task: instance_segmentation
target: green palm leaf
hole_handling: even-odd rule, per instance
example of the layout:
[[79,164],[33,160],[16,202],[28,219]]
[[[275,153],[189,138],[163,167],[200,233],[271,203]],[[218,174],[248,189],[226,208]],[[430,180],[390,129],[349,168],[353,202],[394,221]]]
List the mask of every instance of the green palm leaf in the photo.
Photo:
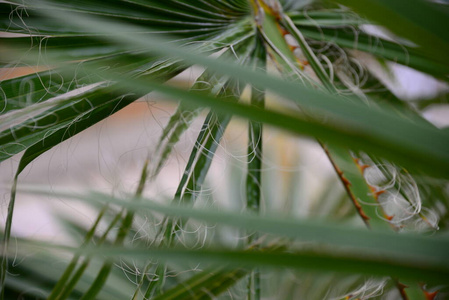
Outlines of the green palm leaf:
[[[279,289],[263,278],[275,268],[291,268],[297,270],[294,276],[279,272],[286,282],[276,283],[303,297],[363,297],[382,291],[384,296],[422,299],[432,296],[433,286],[419,286],[417,281],[442,285],[449,272],[447,259],[448,243],[446,238],[449,198],[445,189],[449,175],[449,136],[447,131],[437,128],[421,116],[421,109],[440,101],[441,97],[414,103],[400,100],[371,72],[370,65],[360,60],[361,54],[380,60],[388,68],[390,62],[402,64],[446,82],[449,77],[447,16],[447,5],[424,0],[297,1],[287,0],[169,0],[57,1],[0,1],[0,33],[0,64],[5,72],[32,66],[29,74],[0,81],[0,162],[12,161],[23,151],[14,179],[3,237],[1,281],[2,297],[14,297],[29,285],[35,285],[43,290],[33,296],[54,299],[120,299],[124,297],[166,299],[225,297],[226,290],[236,298],[260,299]],[[43,269],[39,260],[48,261],[46,255],[19,267],[11,263],[11,231],[17,190],[21,191],[22,173],[29,164],[56,146],[95,125],[154,90],[180,104],[165,127],[154,151],[149,150],[136,196],[122,200],[99,193],[49,193],[45,189],[28,189],[29,194],[73,198],[97,204],[111,203],[89,230],[81,226],[75,230],[85,234],[85,245],[98,240],[98,247],[76,248],[18,239],[19,251],[38,247],[75,253],[65,272],[58,270],[37,280]],[[331,180],[321,180],[322,191],[314,201],[296,195],[307,195],[293,187],[284,203],[308,203],[315,215],[302,210],[303,218],[272,216],[271,205],[285,199],[266,199],[273,194],[275,182],[269,182],[268,156],[266,132],[272,127],[297,136],[317,139],[337,172]],[[241,118],[249,119],[248,156],[245,174],[233,177],[245,190],[245,201],[236,196],[231,201],[246,205],[252,213],[192,208],[218,199],[223,195],[207,194],[211,167],[228,133]],[[208,114],[184,164],[170,206],[140,198],[146,187],[154,184],[174,152],[173,148],[191,128],[191,124],[203,117],[203,111]],[[202,67],[201,73],[191,88],[176,87],[166,82],[192,67]],[[122,273],[113,263],[119,260],[136,267],[134,283],[117,284]],[[151,233],[129,248],[141,220],[154,222]],[[192,232],[212,224],[212,234],[204,237],[202,243],[213,247],[198,250]],[[397,36],[377,37],[366,30],[366,25],[383,26]],[[421,228],[436,231],[439,217],[441,232],[431,237],[401,232]],[[232,246],[225,241],[229,227],[239,230],[238,242]],[[360,275],[382,277],[376,287],[355,287],[370,280]],[[114,246],[108,233],[120,219],[122,223]],[[331,183],[339,179],[347,196],[342,197]],[[352,224],[362,220],[373,230],[356,229]],[[193,261],[200,271],[193,275],[184,274]],[[317,216],[325,220],[339,219],[341,224],[310,220]],[[16,270],[20,277],[6,276],[8,268]],[[97,230],[101,222],[108,228],[105,234]],[[314,176],[302,171],[294,179]],[[115,218],[101,217],[112,212]],[[238,196],[238,188],[228,191]],[[407,282],[406,290],[397,282]],[[335,276],[328,272],[353,276]],[[398,233],[388,232],[393,227]]]

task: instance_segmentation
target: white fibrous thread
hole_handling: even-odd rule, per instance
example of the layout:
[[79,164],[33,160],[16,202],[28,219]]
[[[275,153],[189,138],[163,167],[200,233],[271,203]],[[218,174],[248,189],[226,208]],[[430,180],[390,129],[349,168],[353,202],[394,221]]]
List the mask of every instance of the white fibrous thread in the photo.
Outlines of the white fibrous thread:
[[359,287],[355,290],[351,292],[333,299],[359,299],[364,300],[373,298],[382,295],[385,287],[388,281],[389,280],[383,279],[373,279],[371,278],[366,280],[364,284]]
[[422,201],[417,183],[411,175],[406,171],[402,171],[397,167],[391,164],[375,164],[373,163],[363,170],[363,174],[366,181],[371,187],[376,195],[378,195],[378,201],[386,215],[393,217],[389,222],[401,229],[426,230],[438,230],[438,215],[432,210],[422,206]]

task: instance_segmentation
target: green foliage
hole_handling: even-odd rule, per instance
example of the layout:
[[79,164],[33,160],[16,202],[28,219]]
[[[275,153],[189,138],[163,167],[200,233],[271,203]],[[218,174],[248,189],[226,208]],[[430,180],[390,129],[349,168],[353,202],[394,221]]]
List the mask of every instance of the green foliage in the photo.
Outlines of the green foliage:
[[[449,218],[449,133],[424,119],[420,110],[435,102],[434,98],[413,102],[401,100],[372,72],[373,64],[363,58],[380,61],[387,70],[393,61],[447,82],[449,73],[448,6],[425,0],[292,1],[286,0],[174,0],[54,1],[0,1],[0,67],[4,70],[31,66],[36,71],[0,82],[0,162],[6,163],[21,154],[11,190],[2,241],[1,297],[9,299],[26,292],[39,299],[230,299],[362,299],[375,298],[430,299],[438,289],[437,300],[448,296],[449,258],[448,222]],[[134,194],[122,196],[86,191],[74,193],[55,188],[21,186],[22,172],[41,155],[152,92],[157,92],[180,104],[163,129],[157,145],[149,150]],[[311,210],[296,214],[291,202],[283,215],[269,206],[289,202],[272,193],[277,187],[267,167],[266,128],[286,131],[290,140],[309,137],[325,152],[336,174],[331,180],[321,179],[319,195],[309,200],[293,186],[281,192],[295,203],[309,203]],[[60,217],[65,227],[84,236],[84,242],[75,247],[44,241],[17,238],[17,250],[11,245],[15,203],[25,194],[78,201],[102,208],[94,224],[86,227]],[[245,212],[221,208],[225,203],[212,204],[204,194],[212,164],[226,132],[232,130],[235,117],[248,119],[248,141],[243,173],[230,180],[242,179]],[[177,144],[203,112],[208,111],[186,163],[180,163],[183,172],[171,199],[144,197],[146,188],[154,186]],[[188,89],[167,82],[191,67],[202,67],[201,74]],[[365,25],[382,26],[398,36],[385,38],[372,35]],[[66,261],[62,267],[49,272],[47,265],[54,256]],[[147,219],[151,227],[147,235],[139,236],[139,222]],[[239,194],[230,186],[231,201],[238,202]],[[313,175],[301,171],[295,181]],[[28,251],[46,250],[25,259]],[[24,258],[24,262],[16,266],[12,257]],[[206,205],[209,209],[199,209],[193,205]]]

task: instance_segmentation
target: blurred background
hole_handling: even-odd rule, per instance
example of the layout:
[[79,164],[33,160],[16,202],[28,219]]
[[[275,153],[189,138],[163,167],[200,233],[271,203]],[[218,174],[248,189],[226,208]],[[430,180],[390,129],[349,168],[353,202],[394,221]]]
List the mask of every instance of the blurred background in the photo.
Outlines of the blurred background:
[[[168,101],[156,93],[151,93],[144,98],[52,149],[34,161],[20,176],[19,186],[34,185],[85,190],[90,189],[115,194],[135,191],[142,167],[147,156],[151,157],[165,125],[176,108],[176,103]],[[343,189],[338,181],[326,156],[314,140],[290,136],[278,130],[264,128],[264,150],[263,181],[269,182],[270,190],[263,189],[263,205],[278,212],[296,215],[326,215],[323,207],[318,211],[314,206],[314,200],[323,196],[339,198],[344,197]],[[234,117],[215,156],[206,181],[206,187],[202,192],[203,203],[217,203],[230,209],[244,210],[244,194],[245,170],[247,162],[247,121]],[[98,213],[87,205],[61,199],[57,200],[23,194],[18,192],[12,234],[23,237],[70,242],[69,236],[59,224],[60,219],[68,218],[80,224],[91,224]],[[172,198],[206,114],[205,111],[183,135],[158,178],[146,187],[145,196],[155,199]],[[372,68],[399,97],[411,101],[418,99],[435,97],[449,88],[433,78],[400,65],[392,64],[393,76],[387,74],[374,62],[369,62]],[[12,182],[20,157],[19,155],[0,164],[1,200],[1,226],[4,226]],[[423,115],[439,127],[449,126],[449,104],[430,105]],[[190,68],[171,81],[175,85],[190,86],[201,72],[200,68]],[[0,80],[19,76],[37,71],[29,68],[15,68],[1,71]]]

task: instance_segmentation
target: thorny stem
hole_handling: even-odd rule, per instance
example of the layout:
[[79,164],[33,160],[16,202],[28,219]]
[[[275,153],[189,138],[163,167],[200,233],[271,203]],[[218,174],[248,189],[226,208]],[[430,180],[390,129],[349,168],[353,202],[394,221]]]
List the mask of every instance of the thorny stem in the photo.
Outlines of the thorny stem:
[[[263,33],[264,31],[261,25],[266,14],[269,14],[275,17],[279,30],[284,31],[292,35],[299,45],[307,60],[320,81],[328,92],[332,94],[337,94],[338,91],[327,74],[318,58],[310,47],[302,34],[287,15],[284,14],[280,8],[278,1],[270,1],[268,5],[265,0],[251,0],[259,29]],[[370,228],[369,219],[364,212],[361,206],[352,192],[350,187],[350,183],[346,180],[343,173],[335,163],[329,149],[323,142],[319,141],[335,169],[347,192],[367,227]],[[278,54],[291,69],[291,62],[285,58],[284,53],[281,55]],[[271,44],[268,43],[271,48],[277,53],[279,49]],[[267,37],[265,42],[272,42]]]

